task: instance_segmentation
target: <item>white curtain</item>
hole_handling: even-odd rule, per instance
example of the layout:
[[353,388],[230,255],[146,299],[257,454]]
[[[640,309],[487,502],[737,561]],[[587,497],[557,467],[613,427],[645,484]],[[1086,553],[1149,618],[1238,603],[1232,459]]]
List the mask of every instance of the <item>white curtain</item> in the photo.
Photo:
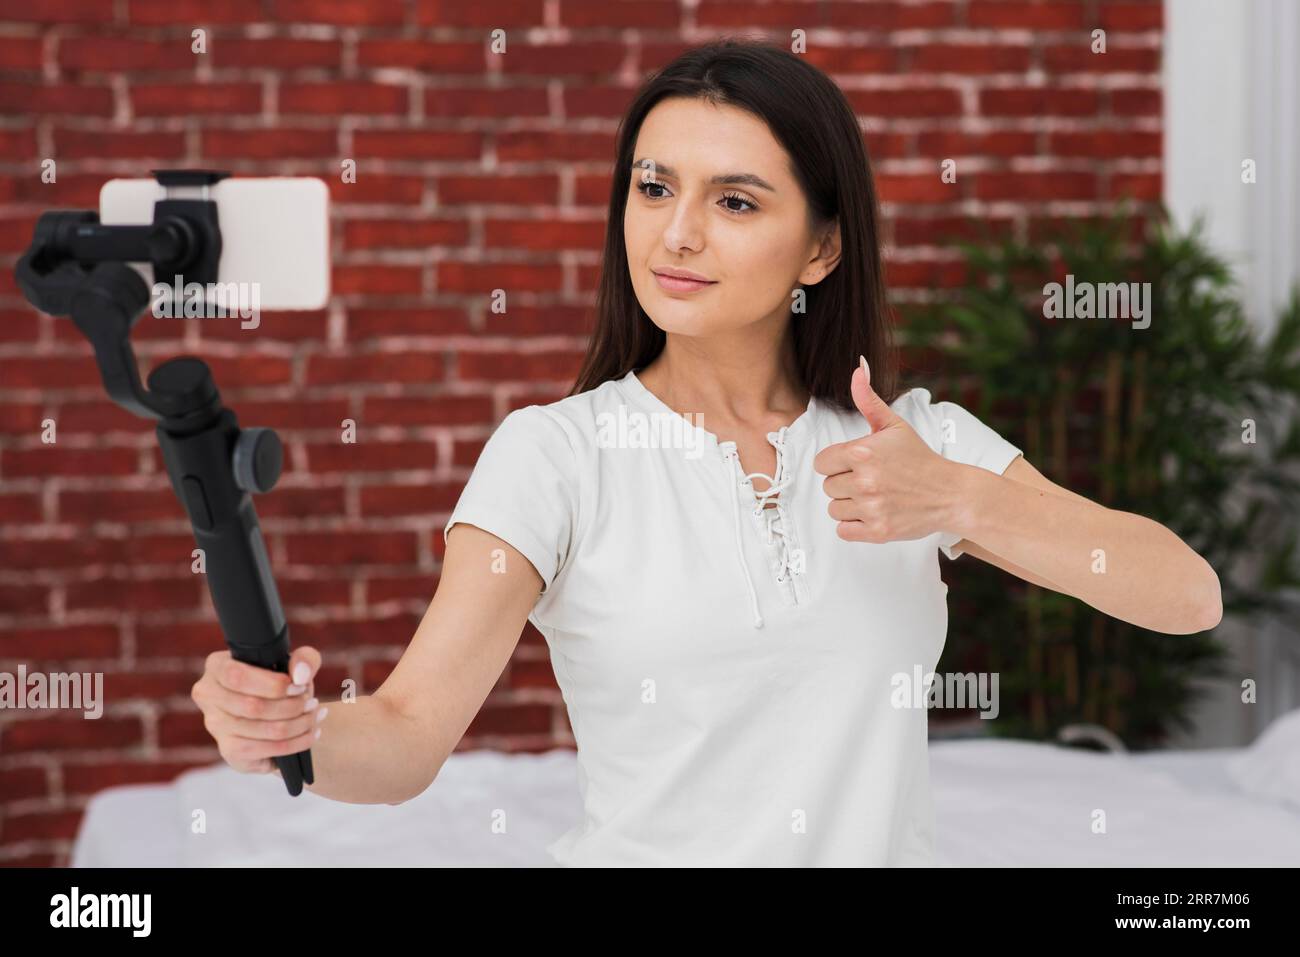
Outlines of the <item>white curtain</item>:
[[[1262,330],[1271,330],[1292,283],[1300,279],[1300,65],[1300,4],[1294,0],[1167,0],[1165,7],[1165,197],[1176,222],[1185,228],[1196,211],[1208,214],[1208,236],[1235,264],[1249,314]],[[1256,182],[1242,183],[1242,163],[1253,159]]]
[[[1195,213],[1205,213],[1209,243],[1234,264],[1247,314],[1262,336],[1272,331],[1292,284],[1300,280],[1300,41],[1300,4],[1294,0],[1166,0],[1164,48],[1165,198],[1176,224],[1186,229]],[[1290,612],[1262,625],[1244,626],[1226,622],[1219,632],[1234,656],[1226,678],[1207,687],[1210,693],[1196,713],[1197,730],[1177,743],[1193,747],[1231,746],[1249,743],[1279,714],[1300,707],[1300,599]],[[1254,679],[1259,699],[1253,706],[1241,703],[1241,682]],[[1255,183],[1242,183],[1242,167],[1245,160],[1254,160]]]

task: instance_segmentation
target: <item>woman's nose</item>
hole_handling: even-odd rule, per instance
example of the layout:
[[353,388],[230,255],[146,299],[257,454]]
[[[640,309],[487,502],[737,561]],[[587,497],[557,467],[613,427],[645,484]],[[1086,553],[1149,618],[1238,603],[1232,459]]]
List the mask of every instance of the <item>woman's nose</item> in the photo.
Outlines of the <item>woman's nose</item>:
[[703,228],[700,214],[691,203],[679,202],[673,207],[669,221],[664,230],[664,243],[667,248],[674,251],[683,248],[699,249],[703,236]]

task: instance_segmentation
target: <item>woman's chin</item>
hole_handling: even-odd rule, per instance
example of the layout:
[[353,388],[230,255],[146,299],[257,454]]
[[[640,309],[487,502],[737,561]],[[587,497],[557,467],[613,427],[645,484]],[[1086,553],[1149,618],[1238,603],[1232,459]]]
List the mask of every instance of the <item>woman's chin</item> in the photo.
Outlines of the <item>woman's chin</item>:
[[708,336],[718,331],[713,323],[686,314],[665,315],[665,310],[657,310],[657,314],[650,316],[652,323],[666,334],[671,334],[689,336]]

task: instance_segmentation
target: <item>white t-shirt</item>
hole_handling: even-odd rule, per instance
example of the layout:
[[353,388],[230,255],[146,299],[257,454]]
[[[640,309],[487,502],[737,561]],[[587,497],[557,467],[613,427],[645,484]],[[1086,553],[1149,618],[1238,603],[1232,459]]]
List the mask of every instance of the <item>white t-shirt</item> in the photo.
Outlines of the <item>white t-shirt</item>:
[[[947,587],[939,577],[938,551],[956,559],[954,532],[879,545],[840,540],[813,459],[823,447],[869,434],[866,419],[814,400],[792,424],[767,436],[778,452],[777,491],[746,484],[731,441],[719,442],[704,423],[689,424],[630,374],[579,395],[511,412],[491,435],[443,532],[459,521],[478,526],[516,547],[537,568],[545,587],[529,618],[546,640],[574,733],[585,820],[547,847],[560,865],[840,866],[932,864],[934,838],[925,707],[896,707],[895,676],[926,675],[936,667],[947,634]],[[960,406],[914,388],[891,406],[944,457],[1001,473],[1021,451]],[[758,508],[771,495],[778,507]]]

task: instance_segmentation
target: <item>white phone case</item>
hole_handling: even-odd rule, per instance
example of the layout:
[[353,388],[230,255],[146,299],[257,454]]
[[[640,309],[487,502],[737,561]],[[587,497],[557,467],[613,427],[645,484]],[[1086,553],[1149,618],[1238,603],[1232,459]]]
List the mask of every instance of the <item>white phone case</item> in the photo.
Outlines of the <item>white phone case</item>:
[[[256,283],[260,309],[303,310],[322,308],[330,297],[329,190],[322,179],[308,177],[226,178],[208,188],[208,198],[215,201],[222,238],[222,253],[218,270],[217,283]],[[144,225],[152,222],[154,201],[166,198],[166,189],[154,179],[111,179],[102,186],[100,196],[100,222],[107,225]],[[152,265],[146,263],[132,263],[152,288],[154,281]],[[157,277],[160,282],[172,283],[172,277]],[[188,188],[185,196],[198,195],[194,188]]]

